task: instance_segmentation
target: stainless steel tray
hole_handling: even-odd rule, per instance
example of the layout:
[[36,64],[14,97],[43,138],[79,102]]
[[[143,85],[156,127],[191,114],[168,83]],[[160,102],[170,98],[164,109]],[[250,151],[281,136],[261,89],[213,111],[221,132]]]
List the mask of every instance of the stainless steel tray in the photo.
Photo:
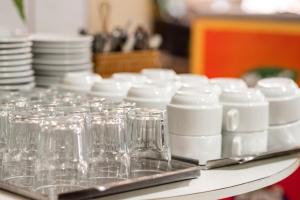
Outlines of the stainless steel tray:
[[[133,178],[127,180],[100,185],[93,187],[77,191],[59,194],[58,196],[58,200],[85,200],[94,198],[98,198],[111,195],[144,188],[175,182],[185,180],[196,178],[200,176],[200,167],[194,164],[176,160],[173,159],[169,165],[167,162],[162,161],[148,160],[152,164],[156,162],[159,164],[160,173],[152,175],[145,175],[141,174]],[[49,198],[38,193],[29,191],[10,185],[0,182],[0,189],[6,191],[10,193],[24,197],[28,199],[41,200],[45,200]]]
[[[224,158],[212,160],[207,161],[206,165],[199,165],[200,169],[204,169],[207,170],[212,169],[219,168],[232,165],[237,165],[251,162],[265,159],[272,158],[289,155],[298,154],[300,153],[300,147],[292,149],[283,151],[275,152],[270,152],[262,154],[256,155],[251,155],[236,157]],[[174,159],[180,160],[184,162],[187,162],[195,164],[199,164],[199,161],[194,159],[185,158],[179,157],[174,157]]]

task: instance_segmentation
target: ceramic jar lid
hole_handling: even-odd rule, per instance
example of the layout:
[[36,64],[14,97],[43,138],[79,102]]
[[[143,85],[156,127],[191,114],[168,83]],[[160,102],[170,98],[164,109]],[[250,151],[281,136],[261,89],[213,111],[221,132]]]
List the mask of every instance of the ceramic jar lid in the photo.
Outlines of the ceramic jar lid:
[[91,89],[91,94],[109,99],[110,100],[121,100],[125,97],[126,97],[128,91],[132,84],[129,82],[121,81],[117,81],[113,79],[102,79],[104,80],[94,83]]
[[112,76],[112,78],[116,80],[121,81],[131,82],[133,84],[142,84],[147,82],[147,78],[146,77],[142,75],[137,73],[127,72],[120,72],[118,73],[114,73]]
[[94,83],[98,81],[101,81],[102,78],[99,75],[85,72],[81,72],[75,73],[75,72],[73,73],[67,73],[62,80],[60,85],[59,86],[60,88],[65,89],[77,91],[84,91],[88,92],[93,84]]
[[129,90],[126,98],[124,99],[127,101],[136,103],[137,107],[160,108],[165,108],[165,106],[169,103],[172,96],[172,92],[170,88],[166,86],[161,85],[149,84],[144,84],[142,85],[138,85],[132,86]]
[[170,103],[170,105],[174,105],[178,106],[189,107],[197,108],[220,106],[219,98],[218,97],[215,93],[211,92],[206,92],[188,91],[178,91],[173,97]]
[[182,87],[195,86],[199,86],[203,85],[208,84],[208,79],[207,77],[203,75],[191,74],[181,74],[177,75],[177,81],[179,81],[180,82]]
[[210,83],[215,84],[216,84],[221,87],[222,90],[224,91],[224,90],[241,89],[247,88],[247,84],[242,79],[236,78],[212,78],[214,79],[210,79]]
[[220,96],[220,101],[223,103],[228,104],[232,103],[233,104],[251,104],[256,105],[254,104],[259,104],[264,103],[262,104],[267,104],[267,101],[265,97],[261,92],[262,91],[255,89],[251,88],[248,88],[244,89],[240,89],[224,90]]
[[148,79],[153,80],[158,80],[171,81],[175,80],[176,76],[176,74],[173,70],[169,69],[153,68],[149,68],[147,69],[143,69],[141,72],[141,74],[147,77]]

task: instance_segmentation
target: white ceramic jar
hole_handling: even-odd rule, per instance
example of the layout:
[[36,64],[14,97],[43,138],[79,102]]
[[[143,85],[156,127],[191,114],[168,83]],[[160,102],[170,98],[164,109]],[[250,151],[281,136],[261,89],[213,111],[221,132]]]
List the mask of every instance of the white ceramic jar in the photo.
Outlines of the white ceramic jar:
[[129,82],[121,81],[117,81],[113,79],[104,79],[101,81],[97,82],[93,84],[90,94],[93,95],[105,98],[106,99],[112,101],[122,101],[127,95],[127,93],[130,87],[131,87],[131,83]]

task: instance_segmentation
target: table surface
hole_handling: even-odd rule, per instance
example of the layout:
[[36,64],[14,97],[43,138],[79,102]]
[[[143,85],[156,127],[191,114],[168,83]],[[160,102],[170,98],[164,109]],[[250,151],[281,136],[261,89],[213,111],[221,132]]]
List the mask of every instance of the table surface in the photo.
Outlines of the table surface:
[[202,170],[200,177],[196,179],[169,184],[120,194],[104,198],[100,200],[114,200],[118,199],[135,200],[165,199],[180,200],[178,199],[186,200],[217,199],[229,197],[245,193],[263,188],[276,183],[291,175],[299,167],[299,159],[295,156],[288,156],[269,159],[250,163],[242,165],[239,165],[210,170]]
[[[119,199],[134,200],[167,199],[177,200],[182,199],[186,200],[217,199],[233,196],[263,188],[278,182],[292,174],[299,166],[299,159],[295,156],[284,156],[286,157],[281,157],[264,160],[237,166],[233,166],[211,170],[202,170],[199,178],[150,188],[129,192],[103,198],[100,200],[114,200]],[[25,199],[0,190],[0,200],[18,200]]]

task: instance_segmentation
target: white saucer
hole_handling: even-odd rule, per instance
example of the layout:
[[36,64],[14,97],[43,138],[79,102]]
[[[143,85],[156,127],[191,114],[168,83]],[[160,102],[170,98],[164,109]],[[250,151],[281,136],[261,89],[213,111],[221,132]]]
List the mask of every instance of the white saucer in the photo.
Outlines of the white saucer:
[[18,43],[0,43],[0,49],[4,49],[2,50],[6,49],[21,48],[30,47],[32,46],[32,42],[22,42]]
[[60,80],[64,77],[49,76],[36,76],[35,79],[36,77],[36,81],[44,81],[53,82],[57,82],[62,81]]
[[0,85],[0,90],[29,90],[34,88],[35,86],[35,82],[29,82],[31,83],[16,85]]
[[35,74],[39,76],[50,76],[63,77],[66,73],[73,72],[89,72],[93,71],[90,69],[86,69],[88,70],[77,70],[61,71],[49,71],[39,70],[35,70]]
[[34,42],[33,48],[51,48],[64,49],[81,48],[91,48],[91,42],[87,42],[71,43],[65,43],[51,42],[53,43],[47,42]]
[[91,60],[88,56],[87,58],[78,58],[62,60],[48,59],[39,59],[37,58],[33,59],[33,63],[35,64],[50,65],[77,65],[89,63],[91,62]]
[[46,59],[50,60],[48,59],[55,60],[70,60],[82,58],[90,58],[91,61],[92,57],[92,53],[90,52],[86,52],[88,53],[70,54],[43,54],[37,53],[34,55],[34,59]]
[[21,66],[16,66],[4,67],[0,67],[0,72],[15,72],[22,71],[31,70],[32,68],[32,66],[30,65],[19,65]]
[[10,78],[0,79],[0,84],[15,84],[24,83],[33,82],[34,80],[34,76],[27,76],[29,77],[25,77],[19,78],[21,77],[15,78]]
[[27,53],[23,54],[14,54],[4,55],[0,55],[0,62],[4,60],[18,60],[32,58],[32,54],[30,53]]
[[73,35],[57,34],[48,34],[38,33],[40,34],[35,34],[31,36],[31,38],[34,42],[47,43],[59,43],[57,44],[66,43],[87,43],[92,42],[93,38],[92,36]]
[[30,47],[26,47],[26,48],[10,49],[0,50],[0,55],[13,54],[29,53],[31,52],[31,48]]
[[25,59],[23,60],[18,60],[14,61],[16,60],[10,61],[1,61],[0,63],[0,67],[16,66],[21,65],[27,65],[32,63],[32,59]]
[[91,48],[79,48],[69,49],[53,48],[34,48],[33,47],[32,52],[37,53],[41,53],[58,54],[70,54],[83,53],[87,53],[91,52]]
[[86,70],[94,68],[92,63],[87,63],[89,64],[75,65],[40,65],[42,64],[36,65],[38,64],[33,65],[33,68],[37,70],[50,71],[71,71]]
[[29,42],[30,40],[30,38],[26,36],[9,35],[10,36],[4,37],[0,37],[0,43],[14,43]]
[[34,72],[33,70],[26,70],[28,71],[13,72],[4,73],[0,72],[0,78],[5,78],[20,77],[26,77],[31,76],[35,73]]

